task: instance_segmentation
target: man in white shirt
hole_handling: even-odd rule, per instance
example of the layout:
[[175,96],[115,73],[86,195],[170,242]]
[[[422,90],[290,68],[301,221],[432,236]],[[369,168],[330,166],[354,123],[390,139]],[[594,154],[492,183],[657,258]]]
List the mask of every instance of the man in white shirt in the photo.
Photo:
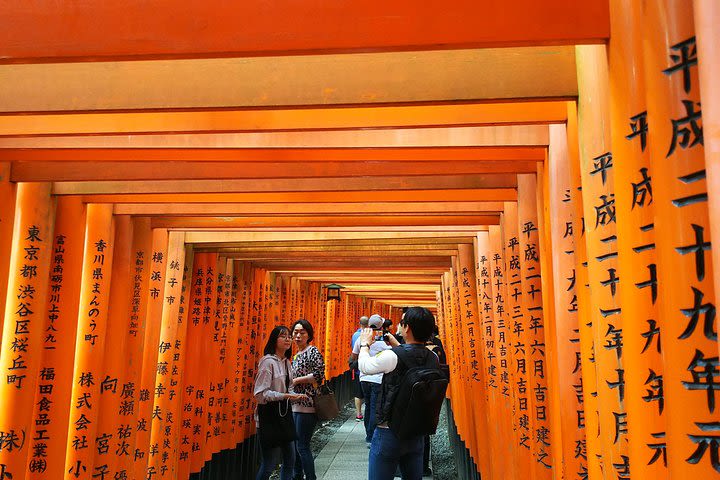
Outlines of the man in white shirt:
[[[394,399],[403,376],[408,368],[403,362],[398,363],[398,356],[393,350],[384,350],[374,356],[372,347],[376,342],[374,330],[364,329],[359,338],[359,352],[358,362],[361,373],[368,375],[383,374],[379,397],[377,401],[376,412],[377,427],[372,438],[369,459],[369,480],[392,480],[399,464],[403,479],[418,480],[422,479],[423,467],[424,436],[412,437],[401,441],[388,426]],[[421,307],[412,307],[407,310],[400,323],[400,329],[405,341],[404,349],[410,351],[421,349],[428,353],[425,344],[432,336],[435,323],[432,313]]]
[[[360,382],[365,402],[365,406],[364,423],[366,431],[366,443],[369,449],[376,425],[375,409],[380,391],[383,373],[368,374],[360,371]],[[368,328],[364,329],[373,332],[373,338],[380,335],[384,320],[380,315],[374,314],[368,320]],[[384,340],[373,342],[369,348],[372,355],[376,355],[382,351],[391,349],[392,347],[386,344]],[[358,358],[360,351],[360,338],[358,338],[353,347],[353,354],[354,358]]]

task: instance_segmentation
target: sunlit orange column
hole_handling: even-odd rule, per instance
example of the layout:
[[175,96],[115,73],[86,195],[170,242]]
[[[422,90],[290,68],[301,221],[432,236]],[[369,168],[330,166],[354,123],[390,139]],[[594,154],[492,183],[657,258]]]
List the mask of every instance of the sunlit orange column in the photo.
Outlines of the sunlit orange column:
[[620,159],[614,169],[618,240],[619,290],[624,318],[635,320],[623,323],[623,369],[625,377],[625,402],[628,415],[629,449],[632,477],[660,479],[668,478],[665,450],[665,433],[663,383],[663,361],[659,334],[663,327],[656,309],[658,291],[655,246],[655,206],[652,182],[657,166],[651,166],[648,144],[648,129],[643,61],[642,32],[646,26],[641,4],[622,0],[610,1],[613,34],[609,47],[609,72],[611,103],[611,136],[613,156]]
[[555,317],[556,309],[553,290],[553,283],[555,274],[552,267],[552,259],[556,254],[550,239],[549,217],[555,213],[548,211],[546,199],[550,196],[547,179],[549,175],[548,162],[549,154],[546,150],[545,162],[537,164],[536,201],[536,206],[538,230],[538,240],[540,255],[542,302],[545,328],[544,336],[545,350],[546,379],[548,396],[547,400],[550,431],[554,434],[549,451],[554,471],[559,470],[562,463],[563,439],[561,421],[563,410],[559,396],[558,350]]
[[[240,331],[238,345],[238,362],[237,367],[240,371],[239,385],[240,399],[240,441],[245,441],[250,435],[252,419],[251,402],[251,380],[248,373],[253,367],[250,357],[250,348],[253,343],[253,333],[250,327],[250,312],[251,306],[250,299],[252,275],[250,264],[242,261],[241,266],[240,286],[242,291],[239,300],[239,327]],[[291,296],[296,294],[295,284],[291,284]]]
[[491,443],[490,450],[492,458],[492,478],[509,478],[511,473],[508,461],[511,457],[511,449],[515,449],[512,432],[512,421],[507,401],[511,395],[509,371],[510,369],[508,337],[511,323],[508,316],[506,297],[507,280],[501,228],[494,225],[490,227],[488,238],[488,249],[485,262],[480,258],[481,262],[487,270],[484,274],[489,275],[488,293],[491,298],[489,305],[483,305],[483,309],[491,306],[492,324],[485,324],[486,357],[489,361],[487,370],[489,403],[490,408],[489,419],[490,436],[486,442]]
[[79,478],[89,479],[108,468],[103,464],[94,465],[94,453],[97,447],[98,407],[101,401],[100,392],[108,387],[108,383],[103,375],[104,349],[106,337],[115,238],[112,205],[102,204],[89,204],[87,208],[87,213],[76,342],[68,437],[67,441],[64,479]]
[[555,386],[560,404],[561,456],[562,474],[567,478],[582,477],[587,471],[587,460],[585,456],[585,418],[578,314],[574,219],[575,213],[571,193],[571,172],[568,154],[566,129],[565,125],[551,125],[547,183],[549,192],[546,200],[550,214],[546,217],[552,245],[552,255],[550,259],[553,271],[552,292],[555,306],[554,325],[554,336],[556,363],[553,367],[558,379]]
[[118,431],[117,447],[119,452],[130,451],[130,456],[122,454],[119,470],[127,473],[128,477],[132,475],[135,463],[140,390],[146,326],[147,311],[146,307],[150,293],[149,279],[151,274],[152,252],[152,230],[149,218],[138,217],[133,219],[132,260],[132,270],[130,280],[132,289],[127,327],[128,335],[126,349],[125,383],[122,385],[120,393],[121,401],[118,413],[121,419],[122,432]]
[[123,386],[127,384],[127,346],[130,335],[128,325],[130,307],[132,263],[132,220],[128,215],[115,216],[115,235],[113,241],[113,259],[108,306],[105,349],[100,377],[100,394],[93,407],[97,413],[97,426],[93,462],[98,473],[110,476],[116,476],[122,468],[120,467],[123,457],[131,457],[132,453],[125,438],[130,435],[131,425],[125,422],[125,415],[121,415]]
[[532,478],[544,479],[552,477],[551,435],[547,383],[548,370],[545,340],[544,306],[542,300],[542,289],[539,236],[540,225],[538,224],[536,178],[533,174],[518,175],[518,228],[522,293],[522,306],[527,334],[527,341],[525,347],[525,355],[528,372],[528,400],[530,421],[532,428],[530,442],[534,462],[532,466]]
[[470,407],[468,401],[467,360],[463,346],[462,329],[462,320],[460,307],[459,292],[459,285],[457,273],[457,258],[453,257],[450,272],[450,298],[454,329],[454,340],[456,347],[456,354],[458,387],[455,392],[455,405],[453,409],[458,421],[458,430],[461,438],[465,443],[467,448],[472,451],[473,449],[473,425],[470,418]]
[[[0,211],[0,292],[6,292],[7,286],[13,236],[13,221],[15,210],[16,184],[10,182],[11,162],[0,162],[0,203],[4,206]],[[3,318],[5,310],[5,306],[6,296],[0,294],[0,332],[2,332]]]
[[230,259],[225,258],[226,263],[223,290],[221,317],[221,322],[222,328],[220,350],[220,365],[221,377],[223,382],[222,399],[222,403],[219,405],[221,417],[221,434],[219,450],[223,450],[231,448],[231,439],[232,433],[230,405],[232,398],[232,383],[231,378],[232,372],[229,368],[231,361],[231,353],[230,344],[232,336],[231,329],[231,318],[230,314],[233,283],[232,281],[234,273],[234,262]]
[[702,142],[702,104],[697,69],[696,45],[691,1],[658,1],[646,3],[644,15],[644,50],[650,154],[653,168],[652,184],[654,197],[658,296],[657,300],[664,365],[662,388],[665,404],[667,459],[670,478],[713,478],[720,472],[716,448],[720,439],[720,409],[715,405],[718,358],[717,332],[708,210],[708,188],[705,181],[706,165]]
[[[711,237],[716,239],[720,238],[720,89],[717,85],[717,80],[720,76],[720,32],[717,27],[720,22],[720,4],[713,0],[693,0],[693,6],[697,56],[700,60],[698,64],[698,76],[702,109],[702,116],[705,156],[707,175]],[[714,270],[720,272],[720,255],[712,255]],[[720,276],[715,275],[714,279],[715,283],[715,296],[720,295]]]
[[206,383],[207,387],[205,393],[207,399],[205,420],[206,424],[206,429],[203,448],[203,457],[206,462],[211,460],[213,453],[217,452],[220,432],[219,400],[222,394],[220,387],[222,385],[221,374],[219,370],[220,344],[220,338],[222,334],[222,324],[220,315],[226,263],[225,257],[217,257],[212,269],[207,271],[206,284],[206,293],[212,290],[211,297],[206,297],[206,309],[209,313],[208,336],[204,346],[206,354],[204,358],[207,358]]
[[26,479],[61,478],[63,474],[72,384],[73,363],[78,312],[80,281],[83,253],[85,207],[79,197],[66,196],[57,199],[54,236],[49,274],[49,290],[43,338],[43,346],[37,388],[35,396],[32,429],[28,436],[32,441],[32,450],[29,457]]
[[618,283],[621,279],[617,260],[617,239],[614,176],[614,160],[610,150],[609,105],[606,50],[604,46],[577,46],[576,51],[579,92],[579,110],[580,158],[590,294],[590,313],[595,339],[594,359],[597,372],[597,390],[600,428],[601,462],[604,473],[612,472],[621,477],[628,477],[630,469],[628,451],[627,413],[625,407],[623,344],[623,326]]
[[503,395],[504,404],[502,412],[511,422],[504,427],[513,429],[508,442],[513,446],[504,462],[510,462],[509,470],[516,478],[529,478],[531,470],[532,458],[529,454],[530,443],[528,441],[531,425],[529,421],[527,398],[528,380],[528,373],[525,355],[527,344],[527,329],[522,308],[522,293],[517,215],[517,202],[504,202],[502,219],[502,245],[506,283],[505,292],[505,309],[507,320],[507,344],[509,365],[507,369],[510,381],[510,396]]
[[239,440],[238,436],[239,426],[238,421],[240,390],[237,383],[240,373],[237,367],[238,357],[238,343],[240,335],[240,328],[237,309],[238,302],[239,284],[238,268],[240,264],[229,258],[228,271],[233,272],[228,275],[230,286],[227,290],[228,310],[228,323],[227,358],[225,365],[226,376],[229,382],[227,386],[228,399],[224,407],[224,413],[228,419],[228,436],[225,448],[235,448]]
[[457,342],[456,340],[457,330],[455,322],[455,316],[453,313],[451,275],[449,271],[443,273],[442,281],[445,315],[446,334],[447,336],[445,345],[448,345],[448,362],[450,370],[449,397],[451,402],[451,406],[459,432],[460,433],[464,427],[462,424],[462,412],[460,411],[458,390],[462,387],[459,375],[459,367]]
[[49,184],[22,183],[18,185],[12,247],[10,259],[0,361],[2,372],[0,379],[0,433],[3,437],[3,447],[0,451],[0,476],[20,478],[24,477],[31,444],[37,437],[30,438],[34,401],[43,345],[45,316],[48,297],[48,279],[52,249],[54,214]]
[[167,253],[165,263],[162,313],[159,340],[157,347],[157,366],[155,370],[154,388],[151,392],[153,403],[150,424],[150,457],[148,461],[148,475],[152,478],[174,478],[174,458],[177,451],[177,438],[172,437],[172,426],[178,420],[173,416],[180,391],[178,384],[179,369],[174,360],[175,355],[182,346],[178,344],[178,331],[180,327],[178,320],[182,291],[185,254],[184,233],[173,231],[168,234]]
[[183,378],[181,427],[179,435],[180,441],[180,450],[178,458],[178,479],[185,479],[190,473],[199,471],[201,464],[200,456],[201,434],[204,410],[204,406],[201,402],[204,397],[204,390],[202,373],[205,368],[196,359],[201,358],[202,346],[205,342],[205,336],[203,316],[203,300],[205,293],[205,272],[213,260],[213,254],[205,253],[198,253],[194,255],[188,307],[188,323],[186,337],[186,352]]
[[331,367],[333,359],[332,352],[332,338],[334,334],[334,324],[335,312],[338,307],[338,300],[327,301],[325,319],[324,358],[326,369],[325,374],[325,378],[332,378],[332,372]]
[[155,374],[157,367],[157,357],[163,301],[164,277],[167,253],[168,233],[166,229],[152,229],[152,250],[148,265],[149,277],[147,303],[140,308],[145,308],[146,314],[141,375],[138,394],[136,436],[136,446],[134,454],[134,472],[135,478],[143,478],[147,476],[149,456],[151,416],[152,414],[155,383]]
[[475,257],[472,244],[458,244],[458,276],[462,325],[461,336],[463,340],[464,359],[467,374],[466,387],[470,402],[470,413],[472,421],[472,439],[473,455],[479,466],[484,460],[479,459],[488,446],[483,440],[489,438],[489,429],[485,388],[485,372],[482,367],[482,322],[478,307],[477,296],[477,285],[475,267]]
[[[477,404],[482,407],[477,410],[477,415],[481,415],[485,418],[479,418],[479,422],[484,422],[487,426],[485,433],[478,432],[478,451],[474,452],[480,473],[486,475],[492,475],[492,452],[497,446],[493,440],[493,433],[495,429],[491,409],[491,399],[495,400],[496,396],[491,397],[492,392],[489,383],[489,365],[494,359],[494,355],[491,351],[494,339],[493,334],[492,288],[490,278],[489,264],[491,255],[488,232],[478,232],[473,240],[473,245],[475,260],[475,274],[478,309],[477,347],[475,357],[472,361],[471,366],[482,371],[482,383],[477,387],[478,393],[474,394]],[[442,303],[438,303],[437,318],[441,318],[446,332],[448,328],[446,324],[447,309],[443,300],[442,289],[436,297]],[[448,351],[447,344],[444,339],[446,356]]]
[[571,305],[575,304],[577,308],[582,378],[582,389],[578,393],[584,406],[584,418],[578,413],[578,424],[585,426],[585,441],[578,444],[576,455],[587,462],[587,471],[580,474],[586,474],[591,478],[598,478],[602,475],[600,435],[597,390],[597,373],[595,363],[595,339],[591,314],[588,272],[587,247],[579,146],[577,109],[575,102],[568,102],[568,118],[567,123],[568,153],[571,189],[569,195],[573,211],[572,229],[575,242],[575,297],[570,300]]

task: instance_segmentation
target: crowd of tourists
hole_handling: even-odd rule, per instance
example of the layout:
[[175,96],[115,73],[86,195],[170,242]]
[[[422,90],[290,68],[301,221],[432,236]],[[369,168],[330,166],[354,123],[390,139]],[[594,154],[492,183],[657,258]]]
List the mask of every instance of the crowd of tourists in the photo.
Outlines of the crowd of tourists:
[[[430,434],[435,432],[448,381],[445,354],[438,336],[434,317],[429,310],[419,307],[403,309],[403,317],[392,334],[392,322],[376,314],[360,318],[360,328],[353,334],[349,364],[354,378],[356,421],[364,422],[366,446],[369,450],[368,480],[390,480],[397,476],[405,480],[419,480],[424,475],[430,475]],[[258,366],[254,389],[257,406],[255,417],[261,453],[261,463],[256,480],[267,480],[277,465],[281,463],[280,480],[313,480],[317,479],[310,444],[320,413],[321,386],[324,379],[324,360],[319,350],[313,344],[313,327],[307,320],[299,319],[291,327],[277,326],[271,331]],[[291,355],[293,342],[297,353]]]

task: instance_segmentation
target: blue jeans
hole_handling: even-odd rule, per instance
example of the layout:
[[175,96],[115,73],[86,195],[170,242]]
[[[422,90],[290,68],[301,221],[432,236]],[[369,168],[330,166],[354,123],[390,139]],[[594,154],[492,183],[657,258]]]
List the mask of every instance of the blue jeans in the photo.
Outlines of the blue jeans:
[[297,453],[295,463],[295,477],[301,476],[304,472],[306,480],[316,480],[314,461],[310,445],[311,440],[317,421],[315,413],[294,412],[293,413],[298,440],[296,442]]
[[261,448],[261,464],[255,480],[268,480],[273,471],[278,463],[282,460],[282,465],[280,477],[281,480],[292,480],[293,470],[295,459],[295,442],[289,442],[278,447],[270,448]]
[[392,480],[399,465],[403,480],[418,480],[422,479],[424,440],[423,436],[414,437],[408,440],[399,440],[389,428],[378,427],[375,431],[372,441],[369,456],[369,465],[368,476],[369,480]]
[[376,405],[380,392],[381,385],[371,382],[360,381],[365,401],[364,422],[366,433],[366,442],[371,443],[376,426]]

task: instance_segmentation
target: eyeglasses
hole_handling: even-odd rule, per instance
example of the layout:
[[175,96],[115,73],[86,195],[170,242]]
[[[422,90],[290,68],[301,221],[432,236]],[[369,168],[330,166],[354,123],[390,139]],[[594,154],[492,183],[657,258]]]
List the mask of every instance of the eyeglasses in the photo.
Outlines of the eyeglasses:
[[289,334],[285,333],[278,335],[278,338],[283,339],[288,339],[292,337]]

